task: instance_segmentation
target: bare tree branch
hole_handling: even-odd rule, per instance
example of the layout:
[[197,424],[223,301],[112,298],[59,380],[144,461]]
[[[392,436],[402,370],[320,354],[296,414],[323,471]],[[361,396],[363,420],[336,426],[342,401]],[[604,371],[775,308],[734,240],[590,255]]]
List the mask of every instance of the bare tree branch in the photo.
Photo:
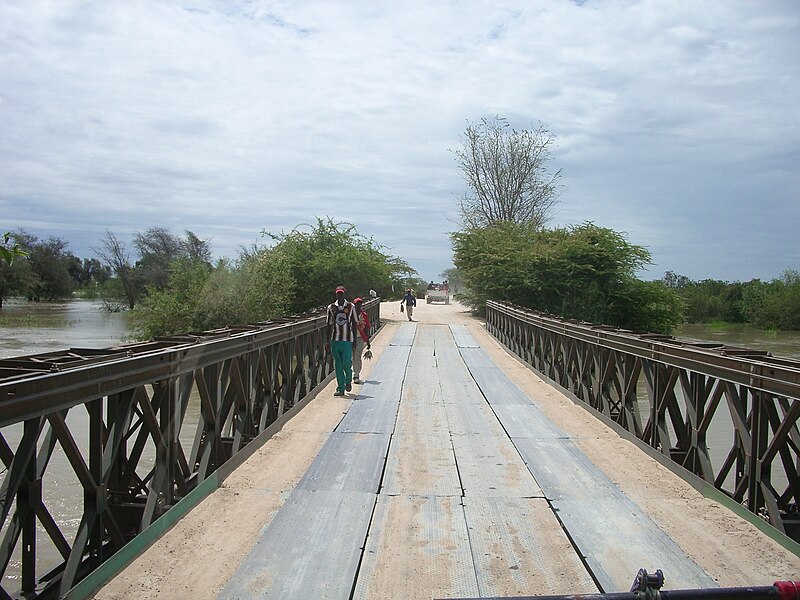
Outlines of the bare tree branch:
[[552,174],[548,171],[551,149],[555,141],[553,134],[541,125],[533,131],[524,130],[518,131],[510,128],[505,119],[497,117],[491,119],[483,118],[478,125],[468,124],[463,140],[463,147],[453,151],[468,189],[459,201],[462,225],[469,228],[480,227],[496,222],[505,221],[530,224],[537,228],[542,226],[549,220],[551,211],[557,202],[560,189],[561,169]]

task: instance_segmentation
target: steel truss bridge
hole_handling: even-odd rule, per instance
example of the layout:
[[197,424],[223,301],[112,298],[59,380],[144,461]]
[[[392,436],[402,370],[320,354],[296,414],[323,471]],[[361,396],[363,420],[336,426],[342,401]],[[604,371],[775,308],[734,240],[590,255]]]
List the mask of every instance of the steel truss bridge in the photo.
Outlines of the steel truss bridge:
[[[0,598],[58,598],[171,508],[234,456],[247,452],[248,443],[267,431],[332,375],[332,359],[326,351],[325,313],[158,339],[147,342],[102,349],[79,349],[0,360],[0,459],[5,467],[0,494],[1,533],[0,568],[4,578]],[[80,484],[76,504],[82,503],[76,534],[57,521],[47,504],[55,501],[52,490],[70,476]],[[365,303],[374,330],[380,326],[379,300]],[[54,568],[39,556],[47,546],[63,561]],[[7,572],[12,561],[20,567],[12,582],[20,589],[7,591]],[[186,418],[191,401],[200,406],[195,418]],[[56,452],[67,459],[54,467]]]
[[[489,300],[487,304],[487,329],[516,355],[574,399],[590,407],[609,422],[635,436],[663,457],[686,469],[689,481],[709,484],[795,540],[800,540],[800,429],[800,361],[771,357],[769,353],[708,343],[692,343],[665,335],[637,334],[617,328],[568,320]],[[722,464],[713,464],[706,441],[712,422],[724,422],[730,431]]]

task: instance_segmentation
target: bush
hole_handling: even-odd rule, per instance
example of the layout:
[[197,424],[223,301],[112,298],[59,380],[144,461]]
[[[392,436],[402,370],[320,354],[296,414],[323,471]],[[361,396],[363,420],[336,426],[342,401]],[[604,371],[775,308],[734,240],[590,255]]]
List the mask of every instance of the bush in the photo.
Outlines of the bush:
[[348,297],[365,296],[371,288],[384,294],[394,286],[399,290],[416,271],[401,259],[385,254],[382,247],[369,238],[360,235],[354,225],[347,223],[337,223],[331,220],[318,219],[316,226],[297,228],[286,234],[265,234],[277,242],[271,250],[276,255],[282,257],[288,270],[295,282],[294,290],[290,302],[290,310],[297,313],[327,305],[334,297],[333,291],[337,285],[344,285],[348,290]]
[[285,258],[264,251],[243,259],[235,269],[222,262],[216,267],[209,267],[206,262],[178,259],[171,264],[168,283],[163,289],[149,289],[148,294],[133,312],[132,323],[138,337],[145,338],[189,332],[199,332],[233,325],[262,322],[286,315],[293,289],[293,281],[286,267]]
[[459,270],[469,291],[465,295],[466,302],[479,311],[488,298],[505,301],[566,317],[643,331],[669,332],[682,320],[681,303],[674,292],[659,282],[644,283],[635,278],[635,272],[650,261],[649,252],[642,247],[630,244],[621,233],[587,223],[576,227],[542,230],[527,226],[505,222],[482,228],[476,228],[452,234],[455,265]]

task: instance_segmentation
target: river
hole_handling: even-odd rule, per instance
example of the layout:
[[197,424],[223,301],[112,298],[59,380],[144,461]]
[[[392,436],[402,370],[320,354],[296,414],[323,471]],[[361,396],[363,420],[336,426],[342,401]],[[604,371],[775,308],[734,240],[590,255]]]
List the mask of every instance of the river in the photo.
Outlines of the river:
[[[5,358],[63,350],[69,348],[103,348],[128,342],[128,324],[129,314],[125,312],[112,313],[102,310],[102,302],[90,300],[76,300],[60,302],[29,302],[22,300],[11,300],[4,304],[0,312],[0,358]],[[7,321],[13,326],[4,326]]]
[[[103,348],[129,342],[128,313],[111,313],[103,311],[101,301],[73,300],[54,303],[30,303],[22,301],[10,301],[0,311],[0,359],[63,350],[69,348]],[[800,332],[766,332],[744,327],[713,328],[702,325],[687,325],[679,332],[678,337],[697,340],[713,341],[725,344],[769,351],[778,356],[800,359]],[[46,475],[49,484],[44,486],[45,502],[69,540],[76,533],[81,515],[81,489],[63,453],[56,449]],[[82,411],[70,411],[67,421],[78,443],[88,438],[86,414]],[[710,435],[709,442],[715,464],[714,445],[730,448],[730,420],[723,415],[724,422],[716,442]],[[7,568],[4,580],[7,589],[16,589],[13,582],[19,574],[19,559],[17,553]],[[2,432],[7,442],[15,449],[19,439],[21,428],[12,426],[4,428]],[[61,559],[54,549],[44,548],[39,557],[44,564],[53,565]],[[190,448],[195,428],[190,424],[182,429],[181,438],[185,447]],[[197,423],[199,412],[197,406],[190,406],[187,415],[187,422]],[[41,528],[39,535],[45,535]]]

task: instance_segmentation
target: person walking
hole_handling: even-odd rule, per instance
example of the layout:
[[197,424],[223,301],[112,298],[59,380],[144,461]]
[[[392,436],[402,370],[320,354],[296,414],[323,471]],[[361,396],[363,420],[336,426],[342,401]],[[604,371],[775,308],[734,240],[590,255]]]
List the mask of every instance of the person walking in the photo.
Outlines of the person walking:
[[413,308],[417,305],[416,299],[411,288],[409,288],[401,301],[401,311],[404,305],[408,320],[412,322]]
[[333,356],[337,383],[337,389],[334,396],[344,396],[346,391],[351,391],[353,345],[357,329],[356,313],[354,305],[345,299],[346,289],[342,286],[338,286],[335,291],[336,300],[329,305],[327,311],[327,325],[329,329],[329,348]]
[[370,328],[370,322],[368,314],[362,309],[364,301],[360,298],[354,298],[353,303],[355,308],[357,327],[357,332],[353,346],[353,359],[352,363],[353,375],[353,382],[356,384],[361,384],[360,374],[362,366],[362,353],[365,347],[368,351],[370,348],[369,336]]

